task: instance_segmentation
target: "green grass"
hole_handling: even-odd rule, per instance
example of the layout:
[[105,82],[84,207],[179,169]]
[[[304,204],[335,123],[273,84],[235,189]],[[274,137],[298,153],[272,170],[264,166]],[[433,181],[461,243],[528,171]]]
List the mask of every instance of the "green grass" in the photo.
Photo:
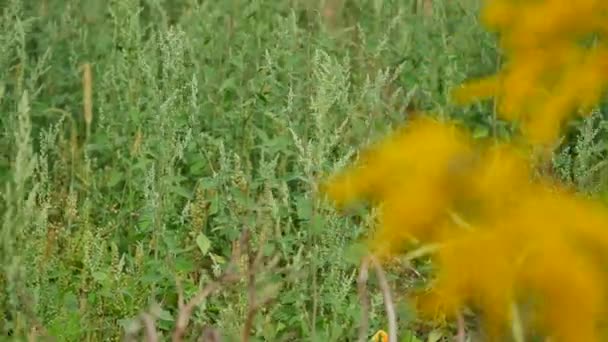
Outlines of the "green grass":
[[[275,255],[284,273],[259,272],[265,283],[282,285],[271,302],[255,317],[251,336],[264,341],[355,341],[360,314],[356,283],[358,262],[351,246],[372,227],[373,215],[343,217],[315,192],[321,179],[356,157],[357,150],[406,120],[411,108],[463,119],[479,135],[508,133],[487,104],[457,110],[448,102],[449,89],[467,78],[496,71],[498,58],[493,38],[478,25],[476,1],[436,1],[433,18],[414,13],[413,1],[346,0],[332,22],[320,15],[321,1],[232,0],[220,1],[188,0],[52,0],[30,1],[8,0],[0,2],[0,172],[2,225],[0,243],[0,336],[24,339],[39,325],[59,341],[120,340],[140,313],[156,306],[157,328],[167,338],[174,326],[178,303],[177,278],[188,298],[220,274],[230,256],[232,245],[245,227],[251,231],[254,248],[267,256]],[[216,328],[229,340],[237,340],[247,315],[247,284],[242,280],[210,296],[193,316],[188,337],[194,339],[207,324]],[[603,148],[594,137],[598,119],[582,126],[590,131],[572,144],[576,153],[563,152],[555,158],[562,176],[587,189],[593,190]],[[393,269],[389,277],[395,291],[401,333],[414,328],[422,339],[426,334],[404,298],[408,288],[419,279]],[[83,116],[82,63],[91,63],[93,70],[93,121],[89,128]],[[369,335],[386,326],[381,294],[372,287]]]

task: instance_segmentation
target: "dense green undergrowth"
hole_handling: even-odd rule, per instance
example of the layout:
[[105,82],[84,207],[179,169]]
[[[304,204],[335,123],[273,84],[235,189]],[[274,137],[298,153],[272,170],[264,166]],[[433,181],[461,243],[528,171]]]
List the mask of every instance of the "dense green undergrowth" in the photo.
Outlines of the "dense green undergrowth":
[[[360,149],[418,110],[432,111],[467,122],[477,136],[509,136],[509,127],[495,120],[492,105],[484,104],[468,109],[456,109],[447,101],[450,88],[469,77],[492,73],[500,61],[493,38],[478,25],[476,1],[436,1],[432,18],[414,12],[414,1],[348,0],[335,9],[336,17],[325,15],[320,1],[88,0],[23,1],[0,1],[0,171],[2,228],[0,242],[0,335],[22,338],[42,329],[60,341],[119,340],[139,313],[157,305],[158,328],[166,337],[173,328],[178,304],[178,280],[188,298],[221,273],[242,230],[247,228],[264,255],[277,255],[284,273],[266,272],[265,281],[281,285],[272,301],[256,317],[250,334],[260,340],[352,341],[356,338],[360,307],[356,289],[357,261],[350,247],[371,226],[373,215],[344,218],[315,193],[319,178],[345,165]],[[600,112],[574,130],[566,147],[555,156],[556,174],[587,191],[595,191],[603,178],[604,121]],[[247,284],[240,281],[214,294],[195,313],[191,324],[192,338],[209,324],[230,340],[238,337],[247,314]],[[391,269],[401,330],[413,329],[422,337],[426,329],[399,294],[422,279],[426,265],[421,264],[417,273]],[[92,68],[93,116],[84,115],[82,66],[89,62]],[[386,326],[380,292],[371,294],[370,333]]]

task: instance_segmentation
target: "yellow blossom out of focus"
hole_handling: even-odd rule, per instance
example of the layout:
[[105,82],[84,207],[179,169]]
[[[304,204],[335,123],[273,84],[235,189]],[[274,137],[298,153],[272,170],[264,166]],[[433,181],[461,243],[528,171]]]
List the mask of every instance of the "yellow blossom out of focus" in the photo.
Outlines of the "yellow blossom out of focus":
[[557,342],[608,341],[605,323],[608,305],[608,211],[604,206],[547,179],[533,177],[533,162],[528,147],[547,147],[558,139],[564,125],[574,114],[587,112],[600,101],[608,84],[608,48],[602,41],[608,33],[608,0],[494,0],[485,2],[482,18],[487,28],[499,34],[499,43],[507,62],[496,75],[467,83],[454,91],[453,98],[461,105],[485,98],[495,98],[501,118],[519,123],[525,144],[521,145],[474,140],[464,128],[453,122],[420,117],[410,120],[405,127],[367,150],[355,164],[330,178],[322,189],[341,208],[361,201],[371,202],[379,210],[378,225],[369,236],[370,251],[381,258],[405,252],[414,243],[437,247],[432,257],[435,271],[431,286],[414,297],[422,316],[436,320],[452,319],[466,308],[474,308],[483,315],[484,327],[491,341],[508,340],[515,313],[524,319],[527,332],[546,336]]
[[389,254],[400,249],[404,242],[411,239],[426,240],[436,233],[431,227],[444,214],[443,210],[450,202],[452,194],[458,192],[455,186],[459,183],[450,183],[449,175],[463,174],[468,162],[467,158],[472,157],[472,147],[467,143],[465,133],[455,125],[443,124],[433,120],[423,118],[412,122],[404,129],[365,152],[359,164],[355,165],[348,171],[335,176],[328,184],[325,190],[338,206],[347,206],[360,199],[383,202],[380,208],[382,219],[382,227],[372,243],[377,254]]
[[381,330],[380,330],[374,334],[371,340],[373,342],[388,342],[388,335],[385,331]]
[[603,0],[542,0],[532,1],[510,0],[487,0],[481,17],[485,26],[499,35],[499,43],[507,62],[496,75],[470,82],[455,90],[453,96],[457,103],[465,104],[471,101],[493,97],[497,100],[499,113],[505,119],[516,120],[521,124],[522,132],[532,143],[551,144],[557,139],[562,125],[576,112],[587,113],[599,100],[608,82],[608,47],[600,42],[608,33],[608,2]]
[[[359,163],[330,179],[324,190],[342,206],[361,200],[370,200],[376,202],[380,211],[379,225],[370,237],[370,246],[376,255],[387,256],[399,253],[412,241],[440,245],[438,252],[433,256],[437,271],[432,290],[417,298],[421,312],[434,319],[440,315],[452,317],[469,305],[479,309],[484,315],[488,333],[496,337],[504,333],[511,319],[511,305],[515,302],[531,303],[535,327],[559,341],[600,341],[596,328],[606,306],[607,275],[601,261],[608,260],[608,214],[603,207],[585,198],[542,180],[532,180],[532,170],[524,152],[507,144],[476,144],[455,124],[423,118],[410,122],[406,128],[369,149]],[[470,225],[465,227],[450,216],[454,211]]]

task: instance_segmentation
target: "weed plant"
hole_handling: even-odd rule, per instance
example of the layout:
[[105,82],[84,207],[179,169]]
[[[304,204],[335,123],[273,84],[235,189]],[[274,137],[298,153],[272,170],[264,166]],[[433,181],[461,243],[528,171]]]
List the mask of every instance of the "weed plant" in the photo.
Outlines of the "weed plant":
[[[514,129],[499,118],[491,104],[476,102],[468,107],[454,107],[449,92],[468,78],[495,73],[501,60],[494,37],[478,23],[479,4],[475,1],[434,1],[432,15],[413,11],[415,1],[346,0],[342,1],[49,0],[31,1],[10,0],[0,1],[0,215],[0,335],[2,339],[53,338],[59,341],[115,341],[142,330],[139,314],[152,311],[161,340],[169,336],[176,325],[180,289],[188,299],[225,271],[236,240],[246,228],[258,253],[277,257],[282,273],[260,272],[260,289],[271,289],[274,301],[259,310],[248,333],[259,341],[354,341],[361,311],[356,290],[359,249],[350,245],[366,235],[375,224],[377,211],[341,216],[319,193],[318,180],[339,170],[356,158],[359,150],[422,111],[434,111],[443,120],[458,119],[478,138],[508,138]],[[554,159],[556,174],[574,186],[602,197],[605,121],[601,108],[586,121],[575,126]],[[207,298],[193,313],[186,338],[193,341],[209,326],[216,328],[226,340],[238,340],[247,318],[248,290],[246,281],[238,281]],[[418,335],[449,336],[449,325],[429,331],[401,294],[426,278],[430,264],[421,261],[413,266],[387,269],[390,282],[399,295],[395,298],[401,335],[413,328]],[[371,293],[369,312],[370,335],[386,325],[381,294]]]
[[[541,158],[547,158],[573,114],[591,115],[603,96],[608,78],[604,54],[606,3],[592,0],[573,3],[562,1],[523,2],[507,0],[485,1],[482,13],[485,26],[498,33],[500,46],[506,58],[497,75],[470,82],[455,90],[454,96],[458,103],[469,103],[490,97],[494,98],[498,116],[518,124],[517,134],[507,141],[492,139],[472,139],[470,134],[452,120],[425,117],[409,121],[404,128],[367,151],[354,166],[329,181],[326,191],[340,207],[362,200],[370,201],[378,208],[380,225],[368,241],[372,252],[385,258],[406,252],[418,243],[432,252],[433,280],[424,292],[413,295],[422,312],[432,319],[461,319],[465,309],[473,308],[482,314],[487,339],[492,341],[517,340],[544,337],[557,341],[605,341],[606,273],[608,213],[604,205],[574,191],[572,183],[558,184],[548,174],[534,175],[533,171],[538,161],[532,152],[541,150]],[[598,130],[593,128],[594,119],[589,119],[575,148],[582,152],[578,156],[585,166],[575,166],[580,191],[591,190],[585,179],[602,167],[601,162],[591,168],[583,160],[602,151],[593,147]],[[592,36],[594,43],[584,42]]]

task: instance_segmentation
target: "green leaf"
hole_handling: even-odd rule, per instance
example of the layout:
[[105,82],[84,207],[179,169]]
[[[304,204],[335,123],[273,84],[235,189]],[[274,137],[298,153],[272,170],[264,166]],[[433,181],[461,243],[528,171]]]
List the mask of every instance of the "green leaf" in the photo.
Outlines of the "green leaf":
[[418,338],[417,338],[415,334],[410,330],[405,330],[402,335],[400,339],[401,342],[423,342]]
[[169,321],[169,322],[174,320],[173,316],[168,311],[161,309],[160,309],[158,313],[158,318],[161,320],[165,321]]
[[358,265],[361,261],[364,256],[368,254],[369,251],[367,246],[361,242],[356,242],[351,244],[347,247],[344,255],[346,261],[354,265]]
[[101,282],[105,281],[108,277],[106,273],[100,272],[94,272],[93,271],[92,276],[97,282]]
[[196,242],[203,255],[207,255],[211,246],[211,242],[210,241],[204,234],[200,233],[196,238]]
[[434,330],[429,333],[427,341],[430,342],[436,342],[440,341],[443,336],[443,332],[440,330]]
[[172,189],[175,194],[187,199],[191,199],[192,196],[191,195],[190,191],[184,187],[180,186],[174,186],[173,189]]
[[185,273],[190,272],[194,270],[194,266],[191,260],[187,258],[179,257],[175,259],[175,267],[176,271],[183,272]]
[[218,213],[220,207],[219,202],[219,200],[217,196],[214,196],[210,201],[209,211],[209,215],[213,215],[217,213]]
[[303,197],[298,198],[297,203],[297,210],[298,216],[300,219],[307,220],[311,218],[313,213],[313,209],[312,202],[309,198]]
[[226,263],[226,259],[223,257],[222,256],[211,253],[209,255],[213,262],[217,264],[222,265]]
[[114,170],[110,172],[109,178],[107,184],[107,186],[111,188],[112,187],[116,186],[117,184],[123,180],[123,173],[119,171]]
[[477,139],[488,137],[489,133],[489,128],[486,126],[476,126],[473,131],[473,136],[476,140]]
[[309,225],[310,229],[310,230],[312,234],[316,235],[320,234],[324,232],[327,226],[327,222],[326,222],[325,218],[320,215],[316,215],[311,218]]
[[218,91],[220,93],[221,93],[227,90],[232,90],[236,89],[236,80],[232,77],[228,77],[230,78],[226,78],[222,83]]

